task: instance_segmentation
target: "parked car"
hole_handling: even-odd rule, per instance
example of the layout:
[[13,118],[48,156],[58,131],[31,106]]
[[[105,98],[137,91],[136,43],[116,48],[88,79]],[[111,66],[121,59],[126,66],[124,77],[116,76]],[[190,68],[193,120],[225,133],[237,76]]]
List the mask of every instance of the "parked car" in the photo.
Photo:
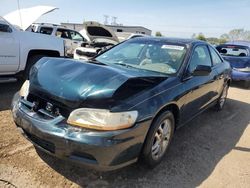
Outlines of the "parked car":
[[229,62],[232,68],[232,79],[235,80],[241,80],[245,82],[245,87],[250,87],[250,42],[239,41],[235,41],[233,42],[229,42],[225,44],[220,45],[216,47],[217,49],[225,60]]
[[75,49],[74,55],[74,59],[83,60],[87,60],[95,56],[100,52],[106,50],[119,43],[119,41],[117,37],[113,31],[107,27],[97,22],[91,21],[87,22],[84,22],[83,27],[83,28],[80,32],[84,37],[87,41],[84,43],[79,47]]
[[52,155],[102,170],[110,170],[122,167],[136,162],[139,157],[151,168],[160,163],[164,156],[176,130],[209,107],[214,106],[220,111],[224,106],[231,78],[230,79],[231,67],[219,54],[214,48],[205,42],[194,40],[162,38],[138,37],[121,43],[90,61],[78,61],[67,59],[43,58],[33,67],[30,73],[30,80],[25,82],[20,91],[14,97],[12,105],[12,111],[15,123],[21,129],[23,133],[35,146]]
[[64,38],[66,49],[66,56],[71,57],[73,57],[74,51],[77,47],[81,46],[82,42],[83,43],[88,41],[78,32],[74,30],[68,29],[66,27],[59,25],[55,24],[43,23],[35,23],[31,25],[28,30],[29,31],[45,34],[62,38],[63,40]]
[[0,49],[0,82],[5,82],[16,81],[16,77],[20,76],[27,77],[31,66],[35,63],[41,58],[45,56],[54,57],[60,57],[60,56],[64,57],[64,48],[65,48],[63,40],[58,38],[39,34],[28,32],[23,31],[18,29],[6,21],[4,18],[0,17],[0,43],[2,47]]
[[123,41],[138,37],[149,37],[150,35],[143,34],[137,33],[123,32],[119,33],[121,32],[116,32],[116,34],[120,42],[124,42]]

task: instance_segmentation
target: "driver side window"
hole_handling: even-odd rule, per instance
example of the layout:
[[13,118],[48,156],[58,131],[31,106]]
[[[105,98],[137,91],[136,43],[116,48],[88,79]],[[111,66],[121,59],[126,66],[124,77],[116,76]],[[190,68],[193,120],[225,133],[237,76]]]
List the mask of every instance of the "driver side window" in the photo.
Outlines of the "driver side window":
[[210,56],[207,46],[203,45],[202,45],[195,47],[195,48],[192,55],[189,65],[189,68],[188,69],[190,73],[194,73],[193,72],[199,64],[200,65],[210,66],[211,67],[212,65]]
[[11,33],[12,31],[12,29],[8,26],[10,25],[0,23],[0,32],[2,32]]

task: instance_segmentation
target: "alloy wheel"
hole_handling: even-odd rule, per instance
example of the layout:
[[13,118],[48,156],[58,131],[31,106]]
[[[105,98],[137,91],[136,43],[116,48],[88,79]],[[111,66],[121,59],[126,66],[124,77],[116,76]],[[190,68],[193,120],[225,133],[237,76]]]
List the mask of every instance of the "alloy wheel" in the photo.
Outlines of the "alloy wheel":
[[169,144],[172,131],[171,121],[169,119],[165,119],[160,125],[155,133],[154,138],[154,140],[151,149],[152,158],[155,160],[159,159],[165,152]]

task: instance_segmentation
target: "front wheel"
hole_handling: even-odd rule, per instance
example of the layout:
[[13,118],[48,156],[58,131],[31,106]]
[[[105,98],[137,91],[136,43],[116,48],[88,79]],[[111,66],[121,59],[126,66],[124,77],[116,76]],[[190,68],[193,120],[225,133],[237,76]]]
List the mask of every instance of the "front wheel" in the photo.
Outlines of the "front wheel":
[[145,141],[142,153],[141,152],[141,157],[143,161],[144,162],[150,167],[152,168],[159,164],[163,158],[172,139],[174,132],[175,125],[175,121],[173,113],[171,111],[167,111],[163,113],[162,113],[152,124]]
[[229,86],[227,83],[224,87],[222,92],[215,106],[215,107],[217,111],[221,111],[223,108],[225,104],[227,97]]

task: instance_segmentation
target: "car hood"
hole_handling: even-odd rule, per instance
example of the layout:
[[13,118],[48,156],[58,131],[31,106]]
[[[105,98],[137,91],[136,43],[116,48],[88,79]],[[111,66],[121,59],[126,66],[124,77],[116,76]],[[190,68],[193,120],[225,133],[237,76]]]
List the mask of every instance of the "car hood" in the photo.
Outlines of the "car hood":
[[96,39],[100,39],[104,40],[105,39],[109,41],[113,41],[114,44],[118,43],[119,41],[115,33],[110,29],[104,25],[94,21],[83,22],[83,28],[80,32],[84,38],[88,40],[89,41],[99,41]]
[[223,56],[224,59],[229,62],[232,68],[243,68],[250,67],[250,57],[235,57]]
[[7,21],[13,25],[17,26],[23,30],[25,30],[33,23],[39,18],[43,15],[58,9],[59,8],[48,6],[34,6],[36,7],[27,8],[13,11],[2,17],[7,20]]
[[71,108],[83,107],[104,108],[110,108],[116,104],[145,90],[154,87],[162,81],[166,79],[166,76],[161,76],[150,72],[134,70],[133,69],[113,67],[102,64],[96,64],[96,62],[90,62],[88,61],[84,62],[73,60],[57,58],[42,58],[32,69],[30,75],[30,93],[41,97],[47,100],[48,99],[61,103]]

